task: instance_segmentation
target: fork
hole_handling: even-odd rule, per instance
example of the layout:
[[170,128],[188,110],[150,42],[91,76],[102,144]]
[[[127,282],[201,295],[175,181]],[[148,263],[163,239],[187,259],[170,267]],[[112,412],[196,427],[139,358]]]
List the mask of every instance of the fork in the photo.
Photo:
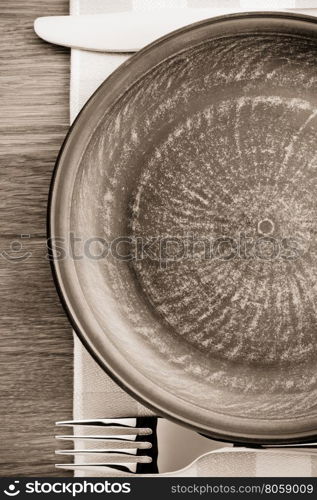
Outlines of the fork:
[[[120,476],[134,475],[151,477],[158,476],[157,460],[158,452],[157,436],[156,431],[157,417],[139,417],[137,418],[76,420],[57,422],[58,426],[72,427],[75,431],[75,435],[57,435],[57,439],[63,441],[71,441],[75,443],[88,444],[89,448],[64,449],[55,451],[58,455],[75,456],[75,462],[56,464],[57,468],[67,470],[87,472]],[[298,456],[304,457],[305,469],[304,476],[310,476],[310,471],[317,467],[317,448],[316,443],[304,443],[300,445],[291,445],[287,447],[279,445],[272,445],[266,448],[249,448],[245,447],[223,448],[206,453],[198,457],[185,467],[176,471],[159,474],[159,476],[172,477],[219,477],[227,471],[227,475],[250,476],[250,463],[262,462],[265,458],[265,473],[269,467],[271,477],[276,477],[279,470],[276,466],[276,457],[278,461],[286,459],[294,462],[295,468]],[[77,427],[83,429],[83,434],[77,434]],[[287,471],[282,474],[287,476]]]
[[[156,431],[157,417],[136,417],[138,418],[72,420],[57,422],[56,426],[71,427],[75,430],[73,435],[57,435],[56,439],[63,441],[70,441],[74,443],[73,449],[62,449],[56,450],[56,455],[75,456],[75,463],[56,464],[57,468],[73,470],[91,467],[104,470],[108,468],[118,471],[141,474],[158,473],[157,462],[157,438]],[[76,431],[80,428],[80,434]]]

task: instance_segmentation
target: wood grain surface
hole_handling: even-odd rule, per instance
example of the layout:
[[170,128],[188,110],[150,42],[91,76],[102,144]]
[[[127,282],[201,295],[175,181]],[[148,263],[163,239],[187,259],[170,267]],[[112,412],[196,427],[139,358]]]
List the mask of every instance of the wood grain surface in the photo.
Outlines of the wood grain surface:
[[1,278],[0,299],[0,418],[1,422],[0,476],[62,476],[54,467],[55,459],[54,421],[71,417],[72,405],[72,336],[71,329],[60,304],[51,276],[50,266],[46,256],[46,215],[47,197],[51,174],[58,151],[68,128],[69,120],[69,51],[46,43],[38,39],[33,31],[33,21],[38,16],[68,14],[68,0],[13,0],[9,2],[0,0],[0,163],[1,206],[0,229],[0,274]]

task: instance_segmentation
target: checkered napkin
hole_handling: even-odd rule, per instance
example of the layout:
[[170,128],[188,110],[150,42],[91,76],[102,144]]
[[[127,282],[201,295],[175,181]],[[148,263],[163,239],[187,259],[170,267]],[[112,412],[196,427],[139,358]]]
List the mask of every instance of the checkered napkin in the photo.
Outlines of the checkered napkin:
[[[73,409],[74,419],[152,415],[151,411],[137,402],[116,385],[112,380],[95,362],[74,334],[74,405]],[[225,449],[215,451],[204,458],[188,474],[185,470],[184,475],[215,476],[315,476],[317,471],[315,454],[284,453],[275,451],[273,457],[271,452],[237,451],[228,453]],[[171,0],[70,0],[70,11],[71,15],[105,13],[131,10],[140,11],[155,9],[182,8],[207,8],[205,7],[247,9],[264,8],[278,9],[289,8],[312,8],[315,0]],[[71,49],[71,62],[70,117],[72,122],[86,101],[96,89],[128,56],[121,54],[108,54]],[[87,444],[83,441],[76,441],[76,449],[84,449]],[[83,429],[76,429],[79,435]],[[210,443],[210,449],[216,448]],[[84,474],[78,471],[77,476]]]

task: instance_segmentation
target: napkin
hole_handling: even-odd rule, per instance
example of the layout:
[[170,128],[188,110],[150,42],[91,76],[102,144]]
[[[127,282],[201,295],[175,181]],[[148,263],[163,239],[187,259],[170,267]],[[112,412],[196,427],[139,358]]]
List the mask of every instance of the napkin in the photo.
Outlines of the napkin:
[[[74,419],[139,416],[153,415],[153,413],[126,393],[103,371],[74,334],[74,392],[73,415]],[[196,470],[196,475],[227,476],[258,476],[273,475],[277,471],[280,476],[286,475],[305,476],[316,475],[316,466],[309,455],[294,456],[287,454],[287,458],[277,452],[273,461],[269,454],[250,452],[241,456],[236,453],[229,457],[225,451],[218,451],[210,458],[206,457]],[[131,10],[140,11],[155,9],[212,7],[254,9],[269,8],[276,9],[300,7],[305,8],[314,7],[312,0],[169,0],[70,0],[70,11],[71,15],[105,13]],[[73,121],[86,101],[105,79],[122,63],[130,56],[123,54],[108,54],[71,49],[70,111],[70,121]],[[177,434],[173,425],[162,419],[160,425],[170,440]],[[83,449],[87,446],[85,441],[76,440],[75,448]],[[210,450],[220,448],[221,444],[210,441]],[[177,468],[177,464],[172,454],[172,444],[170,444],[171,453],[170,462]],[[191,445],[187,432],[184,436],[187,446]],[[182,431],[178,430],[179,434],[177,438],[180,442],[182,438]],[[75,476],[85,476],[84,472],[76,472]],[[84,429],[77,428],[76,432],[79,436]]]

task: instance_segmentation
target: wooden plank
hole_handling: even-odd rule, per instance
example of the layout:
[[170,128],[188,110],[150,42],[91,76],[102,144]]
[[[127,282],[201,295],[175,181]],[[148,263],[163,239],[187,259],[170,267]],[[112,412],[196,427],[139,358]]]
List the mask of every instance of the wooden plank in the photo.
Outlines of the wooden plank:
[[[8,238],[0,238],[1,253],[6,252],[0,259],[0,274],[1,278],[0,307],[1,322],[0,329],[1,346],[0,357],[0,418],[2,423],[1,432],[2,443],[0,457],[0,472],[4,475],[58,475],[53,465],[55,460],[54,421],[70,418],[72,411],[72,332],[59,301],[46,256],[46,241],[41,238],[28,239],[20,252],[9,252],[12,241]],[[17,256],[26,258],[18,261]]]
[[69,100],[69,51],[46,43],[37,38],[33,31],[33,22],[36,17],[47,14],[46,8],[52,13],[52,5],[56,5],[56,14],[67,13],[67,1],[47,2],[40,1],[34,2],[13,2],[0,4],[0,104],[1,111],[0,126],[0,159],[1,163],[0,176],[1,195],[0,204],[1,213],[0,224],[0,234],[28,232],[39,234],[45,234],[45,227],[47,196],[51,174],[58,152],[68,128],[69,118],[68,104]]
[[[72,332],[58,298],[47,259],[45,238],[47,197],[52,169],[60,146],[68,128],[69,51],[45,43],[39,40],[33,32],[33,21],[37,16],[68,14],[68,0],[35,0],[21,1],[13,0],[9,2],[0,1],[0,106],[2,111],[0,118],[0,185],[1,189],[0,206],[0,272],[1,286],[0,291],[1,337],[0,360],[0,408],[1,432],[0,474],[4,476],[49,476],[72,475],[66,472],[62,473],[54,468],[55,456],[54,424],[55,420],[71,418],[72,408]],[[18,260],[24,251],[29,252],[28,258]],[[28,233],[32,237],[21,240],[20,235]],[[24,248],[18,253],[17,246],[21,242]]]

